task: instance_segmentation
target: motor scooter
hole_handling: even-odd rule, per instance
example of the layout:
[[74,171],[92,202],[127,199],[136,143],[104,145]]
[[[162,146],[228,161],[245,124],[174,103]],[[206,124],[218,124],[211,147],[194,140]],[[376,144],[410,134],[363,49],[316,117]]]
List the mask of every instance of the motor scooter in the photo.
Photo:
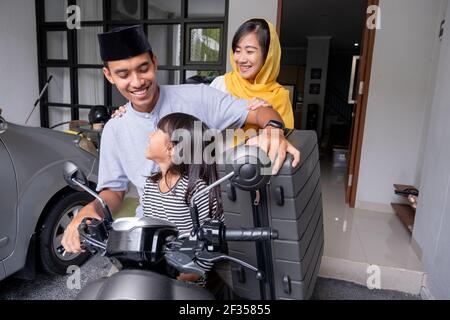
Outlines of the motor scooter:
[[222,159],[226,162],[227,174],[195,195],[190,201],[190,212],[194,227],[188,236],[181,237],[175,225],[165,220],[149,217],[133,217],[114,220],[111,211],[101,197],[89,188],[84,173],[71,162],[64,163],[64,179],[73,189],[86,191],[98,200],[102,207],[104,219],[84,218],[79,227],[81,246],[94,254],[100,254],[109,258],[120,271],[109,277],[105,277],[88,284],[82,289],[77,298],[81,300],[115,300],[120,299],[133,300],[214,300],[213,294],[207,290],[192,283],[187,283],[167,274],[168,267],[180,273],[191,273],[204,277],[205,271],[195,262],[215,263],[226,260],[253,271],[258,280],[263,281],[265,276],[261,271],[246,262],[226,254],[227,241],[269,241],[278,237],[278,232],[270,228],[228,228],[224,222],[210,218],[200,225],[198,212],[194,202],[196,198],[208,192],[218,185],[226,181],[243,190],[250,191],[259,189],[270,180],[271,163],[266,153],[255,146],[240,145],[228,151]]

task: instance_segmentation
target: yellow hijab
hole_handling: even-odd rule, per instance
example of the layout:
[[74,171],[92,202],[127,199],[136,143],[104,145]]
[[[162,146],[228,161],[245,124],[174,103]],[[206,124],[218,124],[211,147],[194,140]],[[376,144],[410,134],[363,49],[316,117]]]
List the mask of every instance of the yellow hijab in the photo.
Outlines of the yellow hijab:
[[233,51],[231,48],[230,59],[233,71],[226,73],[224,78],[227,89],[233,96],[244,99],[261,98],[269,102],[280,115],[287,129],[288,128],[294,128],[294,122],[292,106],[289,97],[289,92],[276,81],[280,70],[281,50],[279,39],[275,29],[271,23],[266,20],[269,26],[270,36],[270,44],[266,60],[263,66],[255,78],[254,84],[241,77],[237,68],[233,55]]

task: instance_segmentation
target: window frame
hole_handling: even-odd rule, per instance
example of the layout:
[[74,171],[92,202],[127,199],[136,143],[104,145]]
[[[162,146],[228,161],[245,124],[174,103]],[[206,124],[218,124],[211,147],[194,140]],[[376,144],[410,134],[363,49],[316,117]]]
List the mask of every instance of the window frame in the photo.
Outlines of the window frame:
[[[148,25],[180,25],[180,65],[158,65],[158,70],[179,71],[181,84],[186,82],[186,72],[193,70],[217,71],[221,74],[225,74],[226,68],[227,36],[229,5],[229,0],[225,0],[225,11],[223,17],[188,17],[188,8],[189,0],[180,0],[181,10],[180,17],[164,19],[148,19],[148,0],[139,0],[141,8],[141,20],[111,20],[112,8],[110,0],[102,0],[102,20],[81,21],[81,27],[102,27],[102,31],[106,32],[115,26],[138,24],[143,24],[146,35],[148,34]],[[37,35],[38,61],[38,74],[40,91],[44,87],[48,77],[47,68],[70,68],[70,103],[60,103],[49,101],[47,91],[42,95],[40,102],[40,118],[42,127],[49,127],[49,108],[55,108],[62,107],[71,109],[71,120],[79,120],[79,109],[90,109],[92,105],[79,104],[78,69],[102,69],[104,64],[78,64],[77,29],[69,30],[65,21],[45,22],[45,0],[35,0]],[[187,32],[188,26],[197,25],[203,26],[208,25],[221,27],[221,45],[218,62],[189,62],[186,55],[188,41]],[[47,33],[53,31],[66,31],[67,39],[67,50],[68,54],[66,60],[59,60],[47,59]],[[112,106],[112,86],[104,77],[104,105],[109,108],[118,106]],[[68,0],[67,6],[77,5],[76,0]]]

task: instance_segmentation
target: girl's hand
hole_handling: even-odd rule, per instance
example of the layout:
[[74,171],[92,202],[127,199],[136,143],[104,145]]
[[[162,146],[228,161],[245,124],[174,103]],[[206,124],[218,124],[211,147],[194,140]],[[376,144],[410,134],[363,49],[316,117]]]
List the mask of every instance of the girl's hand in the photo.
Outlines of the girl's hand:
[[180,273],[178,277],[177,275],[177,280],[187,281],[194,282],[200,279],[201,277],[200,275],[194,274]]
[[272,108],[272,106],[269,102],[265,100],[260,98],[255,97],[249,101],[247,107],[248,110],[252,110],[253,111],[261,107],[267,107]]
[[121,106],[112,114],[111,118],[117,118],[115,117],[119,118],[123,116],[122,115],[126,113],[126,108],[124,104],[123,106]]

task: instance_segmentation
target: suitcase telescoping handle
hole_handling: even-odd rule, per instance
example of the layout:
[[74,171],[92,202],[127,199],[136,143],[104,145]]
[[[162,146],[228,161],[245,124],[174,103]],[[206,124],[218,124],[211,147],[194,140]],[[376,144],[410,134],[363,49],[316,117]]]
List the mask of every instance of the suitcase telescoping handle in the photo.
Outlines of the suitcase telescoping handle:
[[274,230],[270,228],[229,228],[227,227],[225,231],[225,240],[230,241],[263,241],[273,239],[278,239],[278,231]]

